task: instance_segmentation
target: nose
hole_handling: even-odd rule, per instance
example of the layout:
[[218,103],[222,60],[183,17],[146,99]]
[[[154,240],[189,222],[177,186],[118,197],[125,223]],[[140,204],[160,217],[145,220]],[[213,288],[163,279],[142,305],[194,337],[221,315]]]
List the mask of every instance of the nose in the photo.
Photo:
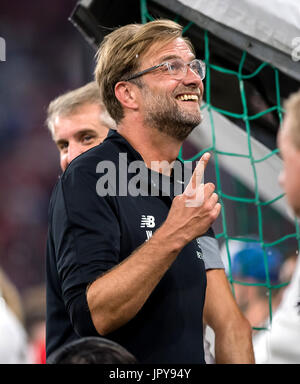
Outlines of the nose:
[[75,143],[70,143],[68,148],[68,152],[67,157],[68,164],[83,152],[83,150],[81,146],[79,144]]
[[188,65],[187,68],[186,74],[183,79],[183,83],[190,86],[192,85],[195,87],[200,89],[202,95],[204,87],[203,84],[203,83],[199,75],[194,72]]
[[62,170],[64,171],[71,162],[73,160],[83,152],[83,150],[80,145],[78,145],[74,143],[69,143],[68,147],[66,151],[66,152],[61,153],[60,163],[61,167]]

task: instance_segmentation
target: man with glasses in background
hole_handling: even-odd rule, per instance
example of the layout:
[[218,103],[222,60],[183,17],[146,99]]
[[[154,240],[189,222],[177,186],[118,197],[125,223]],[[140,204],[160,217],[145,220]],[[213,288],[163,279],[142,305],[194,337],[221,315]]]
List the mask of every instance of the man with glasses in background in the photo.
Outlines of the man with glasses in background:
[[[82,155],[70,164],[57,186],[51,205],[47,263],[48,287],[52,290],[48,304],[48,354],[67,341],[83,336],[103,335],[119,343],[136,356],[139,362],[152,363],[204,363],[202,318],[206,288],[206,275],[202,252],[212,253],[217,248],[211,225],[220,213],[220,205],[212,183],[203,184],[199,183],[210,154],[202,157],[188,185],[177,196],[173,192],[178,182],[172,167],[184,140],[201,121],[200,104],[202,99],[205,64],[194,57],[193,49],[189,41],[182,37],[182,28],[174,22],[161,20],[142,25],[128,25],[113,32],[105,38],[99,50],[95,74],[107,110],[117,123],[117,131],[111,131],[103,144]],[[216,329],[221,322],[228,321],[227,330],[216,342],[218,359],[230,362],[226,352],[231,354],[231,362],[253,362],[250,326],[235,305],[235,313],[222,313],[212,316],[219,300],[234,301],[229,289],[221,292],[211,285],[215,293],[205,305],[205,321]],[[136,161],[147,182],[143,189],[136,186],[141,193],[136,195],[129,192],[135,177],[130,167]],[[66,318],[59,318],[59,306],[67,308],[72,327]],[[172,187],[167,193],[164,189],[164,181]],[[105,189],[101,179],[106,176]],[[205,238],[206,248],[200,240]],[[115,176],[113,181],[107,174]],[[127,169],[126,175],[120,171]]]

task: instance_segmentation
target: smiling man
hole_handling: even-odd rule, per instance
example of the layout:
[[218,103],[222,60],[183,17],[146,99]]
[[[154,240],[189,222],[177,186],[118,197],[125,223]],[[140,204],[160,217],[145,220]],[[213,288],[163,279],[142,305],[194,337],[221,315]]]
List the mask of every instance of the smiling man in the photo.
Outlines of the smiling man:
[[[178,195],[166,194],[163,187],[164,181],[173,186],[182,181],[176,179],[171,167],[155,168],[154,164],[165,162],[172,164],[177,158],[181,145],[190,132],[201,122],[200,104],[202,99],[205,64],[196,58],[190,42],[182,36],[182,27],[172,21],[160,20],[143,25],[134,24],[121,27],[105,37],[99,49],[96,76],[106,108],[117,124],[117,131],[110,131],[103,144],[81,155],[70,164],[57,185],[51,202],[47,259],[47,354],[70,340],[89,335],[104,335],[124,346],[143,363],[204,363],[203,336],[203,308],[205,320],[216,332],[216,349],[220,362],[253,362],[249,326],[235,305],[223,270],[220,265],[220,279],[210,279],[204,263],[204,253],[208,264],[218,250],[211,226],[220,213],[220,205],[212,183],[198,185],[210,156],[206,154],[202,157],[187,187]],[[156,194],[118,196],[111,186],[115,180],[108,180],[108,188],[113,192],[102,196],[97,193],[96,185],[103,172],[99,170],[103,164],[112,168],[119,183],[126,183],[136,177],[130,170],[124,179],[120,179],[121,168],[129,169],[136,161],[143,165],[147,179],[146,192],[153,189],[152,171],[159,171]],[[201,202],[189,206],[188,201],[197,195],[197,188],[201,190]],[[210,282],[207,298],[204,305],[207,278]],[[221,307],[221,302],[229,305]]]

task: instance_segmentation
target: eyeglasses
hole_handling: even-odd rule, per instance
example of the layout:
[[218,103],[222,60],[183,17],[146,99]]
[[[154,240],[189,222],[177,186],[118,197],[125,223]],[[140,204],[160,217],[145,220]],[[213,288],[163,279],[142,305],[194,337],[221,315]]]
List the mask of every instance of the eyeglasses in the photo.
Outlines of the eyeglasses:
[[145,74],[155,70],[160,69],[166,72],[177,80],[181,80],[185,76],[187,72],[187,67],[189,67],[195,75],[199,76],[202,81],[205,77],[206,71],[206,67],[205,63],[201,60],[197,59],[192,60],[190,63],[186,63],[181,59],[173,59],[165,62],[136,73],[125,79],[122,81],[129,81],[144,75]]

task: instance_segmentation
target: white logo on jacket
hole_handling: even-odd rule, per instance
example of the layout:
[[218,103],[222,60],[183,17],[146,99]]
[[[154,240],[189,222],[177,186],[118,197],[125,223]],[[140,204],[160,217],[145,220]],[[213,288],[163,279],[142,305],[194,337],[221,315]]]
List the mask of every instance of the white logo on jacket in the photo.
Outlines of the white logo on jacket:
[[[140,227],[143,228],[154,228],[155,226],[155,220],[154,216],[150,215],[142,215],[141,218],[141,222]],[[152,230],[146,230],[146,234],[147,238],[146,241],[148,241],[152,236]]]
[[154,228],[155,226],[155,220],[154,216],[148,215],[142,215],[141,218],[141,223],[140,227],[143,228]]

